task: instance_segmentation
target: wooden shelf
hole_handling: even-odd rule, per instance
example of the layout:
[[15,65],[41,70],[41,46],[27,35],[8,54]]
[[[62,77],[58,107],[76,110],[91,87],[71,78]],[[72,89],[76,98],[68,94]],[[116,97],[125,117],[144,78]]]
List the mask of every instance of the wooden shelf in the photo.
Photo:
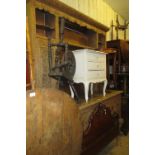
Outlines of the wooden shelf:
[[85,27],[81,26],[76,23],[70,22],[72,21],[65,20],[64,38],[64,41],[74,46],[78,46],[83,48],[96,49],[98,45],[97,44],[97,33],[94,31]]
[[55,15],[49,13],[43,10],[37,9],[36,7],[36,32],[39,36],[40,35],[47,37],[54,37],[55,39]]
[[64,28],[75,33],[82,35],[85,35],[83,33],[74,29],[67,27]]
[[64,36],[64,40],[67,41],[73,42],[77,44],[86,45],[88,45],[88,40],[87,36],[86,36],[83,34],[78,33],[74,31],[72,31],[69,29],[65,29]]
[[67,40],[65,38],[65,43],[66,41],[69,45],[83,48],[90,49],[96,49],[94,46],[94,48],[86,45],[82,45],[84,44],[73,42],[75,41]]
[[36,28],[46,30],[56,30],[54,29],[56,28],[52,27],[46,25],[36,24]]

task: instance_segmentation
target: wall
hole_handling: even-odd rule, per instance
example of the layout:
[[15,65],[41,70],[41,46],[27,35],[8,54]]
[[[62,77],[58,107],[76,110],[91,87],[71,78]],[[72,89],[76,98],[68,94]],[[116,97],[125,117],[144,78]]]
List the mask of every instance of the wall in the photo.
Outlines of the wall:
[[[58,0],[70,6],[86,15],[90,17],[107,26],[110,28],[110,26],[113,19],[113,21],[114,25],[116,22],[116,18],[117,12],[116,12],[107,4],[102,0]],[[119,31],[119,39],[124,39],[124,33],[121,31]],[[111,40],[111,36],[110,29],[107,34],[107,41],[110,40]],[[119,20],[120,24],[124,24],[124,22],[123,18],[119,15]],[[116,34],[115,30],[113,30],[114,34],[113,35],[113,39],[116,39]],[[128,33],[128,29],[127,32],[126,39],[128,39],[129,38]]]

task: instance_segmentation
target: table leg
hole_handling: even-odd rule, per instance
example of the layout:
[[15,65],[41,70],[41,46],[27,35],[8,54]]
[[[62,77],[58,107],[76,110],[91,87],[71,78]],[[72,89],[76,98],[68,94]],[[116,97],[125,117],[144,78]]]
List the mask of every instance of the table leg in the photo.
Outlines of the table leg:
[[71,93],[71,97],[74,98],[74,93],[71,86],[69,84],[69,88]]
[[85,97],[86,103],[88,100],[88,95],[89,87],[89,83],[84,83],[84,87]]
[[105,89],[106,91],[107,84],[107,80],[104,81],[103,90],[103,96],[107,95],[106,94]]

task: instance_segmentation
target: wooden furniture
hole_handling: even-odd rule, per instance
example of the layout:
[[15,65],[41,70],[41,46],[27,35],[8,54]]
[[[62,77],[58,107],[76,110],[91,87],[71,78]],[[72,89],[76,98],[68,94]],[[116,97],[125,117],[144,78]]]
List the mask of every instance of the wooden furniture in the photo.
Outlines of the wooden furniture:
[[94,49],[98,48],[97,39],[98,36],[96,32],[95,31],[85,27],[81,26],[80,25],[70,21],[66,19],[65,21],[64,38],[64,42],[68,42],[66,43],[77,46],[86,48],[90,48]]
[[[55,0],[28,0],[27,3],[27,13],[28,19],[31,24],[29,25],[31,42],[33,55],[34,69],[35,84],[36,88],[49,87],[57,87],[56,81],[48,76],[49,71],[48,54],[48,43],[59,43],[61,40],[61,32],[60,34],[61,26],[60,28],[61,21],[60,23],[61,18],[65,18],[65,26],[63,36],[64,40],[63,41],[68,44],[68,48],[70,51],[83,48],[99,50],[101,51],[105,48],[106,44],[105,39],[106,41],[106,33],[109,29],[108,27],[83,14],[59,1]],[[52,59],[53,64],[57,63],[63,56],[63,51],[57,48],[53,48]]]
[[107,141],[109,142],[115,137],[118,135],[119,131],[118,115],[116,114],[112,115],[110,109],[105,106],[104,104],[99,104],[101,105],[97,106],[92,115],[89,121],[90,121],[90,123],[88,127],[85,131],[83,137],[82,149],[83,149],[82,155],[89,155],[96,154],[98,150],[99,149],[103,148],[103,147],[107,142]]
[[55,16],[52,14],[51,14],[48,12],[47,11],[36,8],[35,10],[36,18],[36,32],[38,35],[45,36],[51,38],[51,37],[55,38]]
[[117,65],[116,61],[117,53],[117,49],[111,48],[106,48],[105,47],[104,52],[107,53],[107,68],[106,66],[107,70],[107,75],[108,83],[107,88],[110,89],[115,89],[117,84],[116,81],[116,65]]
[[119,118],[121,118],[121,97],[122,91],[107,91],[107,95],[103,97],[104,96],[95,97],[91,99],[86,103],[82,103],[79,105],[80,115],[80,119],[82,123],[83,129],[83,133],[82,150],[81,154],[84,155],[95,155],[104,147],[114,138],[118,135],[119,131]]
[[[122,92],[107,92],[106,96],[101,95],[100,97],[91,99],[86,102],[77,105],[74,100],[69,97],[66,93],[47,89],[50,87],[57,88],[57,82],[48,76],[49,71],[48,56],[48,43],[58,43],[61,41],[60,28],[60,20],[63,16],[66,22],[63,35],[65,44],[67,42],[69,51],[86,48],[102,51],[106,45],[106,33],[109,29],[109,28],[68,6],[57,0],[27,0],[27,14],[29,22],[29,26],[32,51],[32,58],[34,66],[34,73],[36,90],[35,93],[31,92],[27,92],[27,154],[30,155],[54,155],[52,154],[74,155],[89,151],[91,149],[93,150],[98,145],[91,145],[94,144],[102,144],[97,142],[100,136],[103,142],[108,142],[117,135],[118,127],[118,119],[114,114],[115,112],[119,114],[121,101],[120,98]],[[53,64],[62,60],[59,57],[63,58],[63,49],[53,48],[52,59]],[[90,142],[88,137],[92,135],[93,137]],[[63,82],[62,86],[66,87]],[[103,128],[105,132],[101,132]],[[38,89],[43,88],[45,89]]]
[[70,96],[63,92],[55,89],[36,89],[33,91],[27,91],[26,98],[26,154],[29,155],[79,155],[81,151],[82,135],[82,125],[79,118],[79,112],[78,107],[74,100],[71,99]]
[[122,130],[125,133],[123,134],[127,134],[129,129],[129,41],[125,40],[115,40],[111,41],[108,41],[107,43],[107,47],[112,48],[113,48],[117,49],[116,64],[116,89],[118,89],[123,90],[122,103],[122,114],[124,121],[123,127]]
[[[129,66],[129,42],[124,40],[115,40],[111,41],[108,41],[107,43],[107,47],[110,48],[115,48],[117,50],[116,63],[116,80],[117,84],[116,89],[123,89],[125,94],[128,94],[128,87],[129,83],[128,82]],[[121,82],[122,81],[124,82]]]
[[78,155],[82,154],[87,155],[95,154],[107,144],[115,137],[117,136],[119,129],[118,122],[118,118],[121,117],[121,91],[108,91],[105,97],[102,96],[91,99],[86,103],[76,104],[74,100],[67,94],[61,91],[54,89],[48,89],[43,88],[41,89],[36,89],[33,91],[27,91],[26,98],[26,144],[26,155],[53,155],[57,154],[66,155]]
[[[74,55],[76,64],[75,67],[76,65],[75,75],[74,73],[73,81],[76,83],[83,83],[84,85],[85,99],[87,103],[88,99],[89,84],[92,84],[90,85],[91,89],[91,94],[93,94],[93,83],[99,83],[104,82],[103,89],[103,96],[105,96],[105,91],[107,83],[106,74],[106,55],[105,53],[93,50],[85,49],[81,49],[83,50],[76,50],[72,51]],[[72,88],[70,87],[71,92],[71,96],[74,97],[74,94]]]

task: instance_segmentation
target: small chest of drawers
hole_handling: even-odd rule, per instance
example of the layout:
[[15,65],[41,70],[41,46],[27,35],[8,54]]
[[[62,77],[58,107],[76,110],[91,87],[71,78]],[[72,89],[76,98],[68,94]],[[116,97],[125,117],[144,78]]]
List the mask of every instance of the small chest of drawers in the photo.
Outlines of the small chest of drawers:
[[[76,66],[75,75],[74,73],[73,81],[76,83],[82,83],[84,84],[85,94],[85,100],[88,101],[88,97],[89,85],[90,83],[91,93],[92,95],[93,93],[93,83],[95,83],[104,82],[103,89],[103,94],[105,97],[105,90],[107,85],[106,70],[106,54],[102,52],[97,51],[88,49],[79,49],[81,50],[76,50],[72,51],[75,58]],[[74,94],[70,86],[71,94],[71,96],[74,97]]]

